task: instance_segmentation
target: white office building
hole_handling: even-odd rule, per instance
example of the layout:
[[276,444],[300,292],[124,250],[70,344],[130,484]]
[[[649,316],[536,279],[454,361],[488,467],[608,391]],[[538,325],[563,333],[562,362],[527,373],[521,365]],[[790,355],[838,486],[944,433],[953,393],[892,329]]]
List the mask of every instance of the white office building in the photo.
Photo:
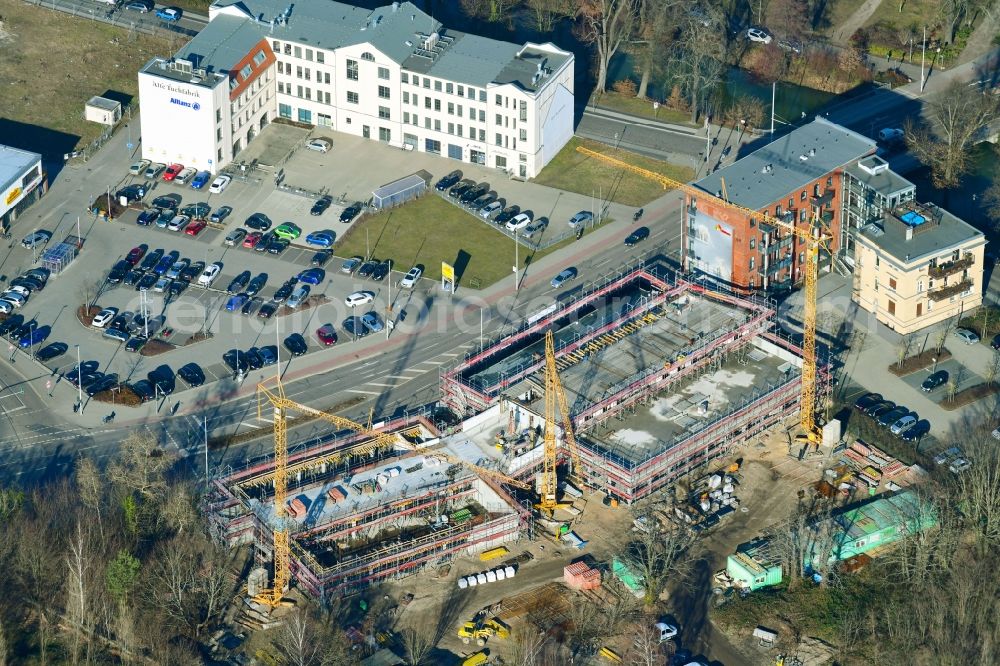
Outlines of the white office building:
[[369,10],[327,0],[219,0],[209,8],[210,23],[171,59],[152,59],[139,73],[144,158],[216,171],[231,162],[268,122],[278,118],[360,136],[410,150],[422,151],[496,168],[516,177],[533,178],[573,135],[574,55],[551,44],[514,44],[449,30],[407,1]]
[[42,155],[4,145],[0,145],[0,230],[9,230],[18,216],[46,192],[47,184],[42,165]]

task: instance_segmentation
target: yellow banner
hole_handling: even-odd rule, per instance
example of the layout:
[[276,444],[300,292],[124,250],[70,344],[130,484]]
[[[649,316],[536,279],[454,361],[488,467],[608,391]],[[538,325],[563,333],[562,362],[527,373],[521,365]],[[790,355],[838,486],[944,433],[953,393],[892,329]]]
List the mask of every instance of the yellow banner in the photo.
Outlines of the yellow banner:
[[22,189],[19,187],[15,187],[9,194],[6,200],[6,204],[10,204],[21,195]]
[[443,280],[446,280],[454,283],[454,267],[444,262],[442,262],[441,272]]

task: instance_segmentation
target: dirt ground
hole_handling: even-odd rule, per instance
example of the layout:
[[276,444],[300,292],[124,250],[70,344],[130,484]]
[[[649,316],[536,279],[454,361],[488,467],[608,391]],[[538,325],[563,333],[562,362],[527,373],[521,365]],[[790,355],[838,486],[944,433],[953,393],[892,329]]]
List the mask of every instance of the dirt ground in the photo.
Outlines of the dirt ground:
[[[105,126],[84,120],[84,104],[93,95],[109,95],[125,104],[137,95],[137,70],[152,57],[170,55],[183,43],[180,36],[161,39],[143,35],[95,21],[29,5],[19,0],[0,0],[0,106],[3,110],[0,131],[5,143],[49,156],[64,153],[85,145],[100,135]],[[105,5],[94,5],[95,11],[105,11]]]

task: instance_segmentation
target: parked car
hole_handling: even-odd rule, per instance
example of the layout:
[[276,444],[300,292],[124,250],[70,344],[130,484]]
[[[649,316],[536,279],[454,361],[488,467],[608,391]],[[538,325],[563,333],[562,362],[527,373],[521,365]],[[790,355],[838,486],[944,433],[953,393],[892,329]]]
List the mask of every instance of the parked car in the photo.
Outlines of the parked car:
[[1000,351],[1000,334],[996,334],[992,339],[990,345],[995,351]]
[[264,302],[262,298],[258,296],[254,296],[244,304],[241,310],[241,314],[251,316],[256,313],[263,303]]
[[143,259],[140,265],[141,270],[146,271],[152,270],[159,262],[163,256],[165,250],[158,248],[152,252],[147,254]]
[[289,240],[280,238],[276,238],[271,240],[266,247],[268,253],[277,255],[282,253],[289,245]]
[[272,226],[272,222],[265,214],[257,212],[253,214],[246,219],[244,226],[254,230],[267,231]]
[[566,282],[575,279],[578,273],[577,269],[573,267],[565,269],[551,279],[550,286],[553,288],[559,288]]
[[931,428],[929,421],[922,419],[901,433],[900,437],[905,442],[915,442],[917,441],[930,432]]
[[163,195],[154,198],[152,202],[152,206],[161,210],[176,210],[179,206],[182,200],[181,196],[172,192],[171,194]]
[[23,248],[32,249],[38,246],[47,244],[51,238],[52,234],[51,232],[44,230],[36,230],[22,239],[21,244]]
[[226,289],[227,293],[231,294],[236,294],[243,291],[250,281],[252,276],[251,272],[248,269],[240,273],[232,279]]
[[204,269],[206,265],[204,261],[197,261],[192,263],[181,272],[179,276],[181,280],[189,282],[197,278]]
[[180,259],[174,263],[166,273],[166,277],[170,279],[178,279],[183,271],[190,265],[190,261],[187,259]]
[[159,276],[155,273],[145,273],[136,284],[136,291],[148,291],[153,287],[159,278]]
[[301,228],[297,225],[291,222],[285,222],[274,229],[274,236],[280,239],[289,241],[297,239],[301,234]]
[[177,163],[168,166],[163,173],[162,180],[167,181],[173,181],[184,169],[184,165]]
[[650,230],[646,227],[639,227],[629,234],[625,239],[624,244],[628,247],[632,247],[636,245],[640,242],[647,239],[650,234]]
[[854,407],[860,411],[863,411],[870,407],[882,402],[883,396],[878,393],[867,393],[855,402]]
[[125,7],[127,10],[134,11],[141,13],[147,13],[153,10],[155,6],[153,0],[134,0],[128,3]]
[[497,202],[497,197],[492,192],[476,198],[469,206],[470,211],[478,213],[484,208]]
[[317,337],[322,344],[326,346],[330,346],[336,343],[337,339],[335,327],[332,323],[326,323],[317,329],[316,334]]
[[949,471],[957,475],[971,468],[972,464],[967,458],[958,458],[949,465]]
[[211,215],[211,208],[207,202],[198,202],[197,203],[186,206],[180,210],[180,213],[189,217],[195,220],[205,220]]
[[181,9],[177,7],[165,7],[157,10],[155,14],[157,18],[159,18],[164,21],[173,22],[179,21],[183,13]]
[[217,263],[213,263],[208,266],[205,269],[198,278],[198,285],[208,288],[218,276],[222,269],[221,265]]
[[287,307],[293,309],[298,308],[308,297],[310,293],[310,289],[309,285],[304,284],[295,288],[289,297],[286,304]]
[[176,217],[177,213],[173,209],[160,210],[159,215],[154,218],[153,222],[157,228],[165,229],[170,222]]
[[888,427],[911,411],[905,406],[898,406],[893,409],[881,413],[876,419],[878,424],[883,427]]
[[376,333],[381,331],[384,329],[384,325],[377,313],[371,311],[364,314],[361,318],[362,323],[367,330],[372,333]]
[[160,209],[154,208],[150,208],[140,213],[135,223],[140,226],[149,226],[155,223],[159,217],[161,213]]
[[299,273],[297,277],[298,281],[311,285],[319,285],[325,278],[325,271],[320,268],[310,268]]
[[967,344],[970,345],[977,343],[980,339],[976,333],[966,328],[959,328],[955,330],[954,335]]
[[273,365],[278,362],[278,353],[276,345],[269,345],[255,349],[260,359],[262,367]]
[[168,231],[179,232],[185,229],[190,222],[190,218],[185,215],[177,215],[168,223],[167,227]]
[[325,195],[316,200],[310,211],[310,215],[317,216],[322,215],[332,204],[333,200],[331,196]]
[[242,243],[247,236],[247,230],[242,228],[238,228],[228,233],[223,242],[226,246],[234,247]]
[[129,169],[129,174],[131,175],[138,176],[142,175],[145,171],[151,164],[150,160],[140,159],[132,164]]
[[470,204],[480,197],[486,194],[490,189],[490,184],[484,182],[475,185],[464,191],[459,197],[460,204]]
[[360,317],[356,316],[352,316],[345,319],[341,325],[347,334],[355,338],[363,337],[368,334],[368,329],[363,324]]
[[255,249],[261,240],[263,236],[262,232],[258,231],[254,231],[247,234],[242,242],[242,247],[249,249]]
[[199,171],[194,177],[191,182],[192,189],[201,189],[208,183],[211,178],[211,173],[208,171]]
[[370,291],[357,291],[348,295],[345,299],[345,305],[351,308],[373,302],[375,294]]
[[147,379],[161,395],[170,395],[174,391],[175,385],[175,374],[169,366],[164,364],[159,366],[147,374]]
[[121,282],[133,265],[123,259],[115,263],[107,275],[106,282],[110,284],[116,284]]
[[229,175],[223,174],[216,177],[211,184],[209,189],[210,193],[217,194],[221,194],[231,182],[233,180]]
[[889,411],[890,411],[896,408],[896,404],[892,401],[888,400],[882,400],[881,402],[877,403],[866,409],[864,413],[874,419]]
[[912,412],[905,415],[896,420],[890,427],[891,434],[895,435],[899,435],[912,426],[916,424],[919,419],[917,414]]
[[231,296],[228,300],[226,306],[226,310],[229,312],[241,311],[243,306],[250,298],[246,293],[239,293]]
[[523,228],[530,224],[532,219],[530,215],[526,213],[520,213],[506,223],[506,229],[510,231],[515,231]]
[[352,274],[363,262],[360,257],[352,257],[344,261],[341,266],[341,272],[347,274]]
[[47,345],[37,352],[35,356],[36,360],[43,362],[55,359],[68,351],[68,344],[61,342],[55,342]]
[[118,385],[119,381],[118,375],[115,373],[110,373],[93,382],[86,387],[85,391],[90,398],[98,394],[111,389]]
[[291,280],[286,282],[276,290],[272,298],[273,301],[280,303],[289,298],[294,289],[295,281]]
[[191,236],[196,236],[207,227],[207,222],[203,220],[197,220],[187,225],[184,230],[184,234]]
[[103,336],[113,340],[114,340],[120,343],[125,342],[130,338],[129,334],[123,329],[113,327],[106,330]]
[[360,202],[353,203],[343,210],[339,218],[341,223],[349,223],[363,211],[363,204]]
[[152,291],[156,293],[160,293],[167,292],[172,282],[171,278],[164,276],[159,278],[153,286]]
[[374,281],[380,281],[388,275],[391,271],[391,260],[386,260],[376,264],[373,268],[371,275],[371,279]]
[[332,141],[326,138],[318,137],[308,141],[305,146],[309,150],[324,153],[328,152],[332,147]]
[[115,194],[115,198],[118,199],[125,198],[128,204],[138,202],[143,198],[147,192],[147,187],[143,184],[132,184],[118,190]]
[[147,379],[142,379],[130,385],[129,387],[135,395],[139,398],[141,402],[147,402],[155,399],[155,390],[152,384]]
[[310,265],[317,267],[323,266],[333,255],[332,249],[323,249],[314,253],[310,261]]
[[498,225],[504,224],[520,213],[520,207],[516,205],[510,205],[502,211],[494,218],[494,222]]
[[571,228],[575,228],[581,225],[586,225],[594,219],[593,213],[590,211],[580,211],[571,217],[568,223]]
[[921,384],[921,390],[925,392],[929,392],[940,386],[941,386],[948,382],[949,378],[949,373],[945,370],[939,370],[928,376]]
[[451,187],[447,194],[450,198],[459,199],[466,191],[475,186],[475,182],[469,179],[465,179]]
[[447,190],[459,182],[463,175],[461,171],[455,170],[443,177],[436,183],[435,187],[437,191],[443,191]]
[[763,29],[755,27],[752,27],[748,29],[746,34],[748,39],[752,42],[764,44],[770,44],[773,38]]
[[178,369],[177,374],[189,387],[194,388],[204,385],[205,380],[205,374],[199,365],[193,362],[185,365]]
[[357,268],[357,277],[364,279],[370,278],[379,262],[373,259],[371,259],[364,262]]
[[270,319],[278,309],[280,303],[274,300],[272,300],[260,306],[257,316],[262,319]]
[[135,247],[130,250],[125,259],[130,265],[135,266],[145,255],[148,250],[148,245],[142,244]]
[[497,212],[503,210],[503,204],[500,200],[495,200],[482,207],[479,211],[479,215],[484,219],[488,219]]
[[267,273],[260,273],[252,279],[248,284],[245,290],[251,297],[259,293],[267,283],[268,277]]
[[147,168],[143,174],[145,178],[150,180],[155,179],[161,175],[165,169],[165,165],[161,163],[151,163]]
[[174,179],[174,182],[181,185],[187,184],[190,179],[197,174],[197,170],[191,167],[186,167],[179,173],[178,173]]
[[536,233],[546,228],[548,222],[544,219],[540,219],[534,221],[529,224],[521,231],[521,235],[526,238],[530,238]]
[[263,253],[267,251],[269,245],[274,238],[273,234],[270,232],[264,232],[260,239],[254,246],[254,251]]
[[414,287],[419,280],[422,274],[422,269],[415,266],[408,271],[400,281],[400,287],[408,289]]
[[328,248],[332,246],[337,235],[331,230],[321,230],[309,233],[305,240],[306,244],[313,245],[322,248]]
[[118,308],[113,307],[109,307],[101,310],[92,320],[91,325],[95,328],[101,329],[108,325],[118,313]]
[[[232,213],[232,207],[228,206],[221,206],[212,213],[209,220],[214,223],[221,223]],[[242,231],[245,235],[245,230],[239,229],[235,231]]]
[[300,356],[305,354],[308,348],[304,337],[298,333],[293,333],[283,340],[283,344],[293,356]]

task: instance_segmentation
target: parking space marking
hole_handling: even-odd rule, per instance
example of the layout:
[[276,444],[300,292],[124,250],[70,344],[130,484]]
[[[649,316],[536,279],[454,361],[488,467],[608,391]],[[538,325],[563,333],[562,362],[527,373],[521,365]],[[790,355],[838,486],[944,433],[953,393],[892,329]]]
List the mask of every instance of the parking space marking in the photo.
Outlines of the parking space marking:
[[347,392],[357,393],[371,395],[380,395],[384,392],[378,391],[370,391],[359,389],[346,389]]
[[372,386],[393,387],[398,386],[398,383],[367,382],[365,385],[368,386]]

